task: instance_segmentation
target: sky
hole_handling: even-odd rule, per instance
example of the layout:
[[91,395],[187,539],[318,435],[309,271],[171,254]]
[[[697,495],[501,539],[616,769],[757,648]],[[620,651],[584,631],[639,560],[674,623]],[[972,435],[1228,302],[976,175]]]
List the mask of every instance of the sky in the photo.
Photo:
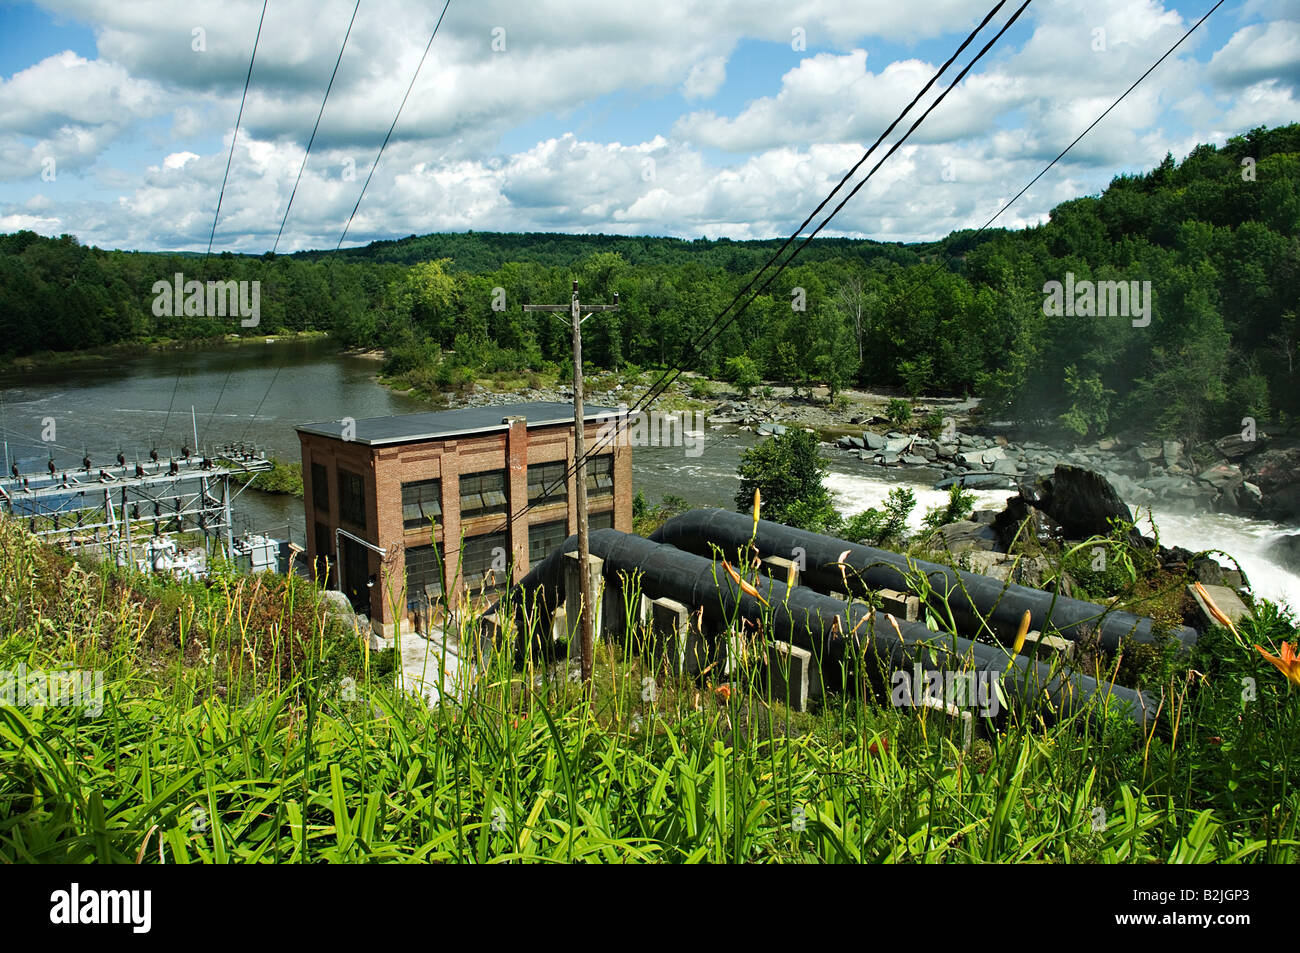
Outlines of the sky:
[[[790,235],[985,15],[994,0],[771,0],[632,3],[622,0],[453,0],[344,240],[344,247],[428,232],[543,231],[747,239]],[[205,251],[285,252],[337,246],[443,6],[435,0],[362,0],[287,220],[285,214],[356,0],[268,0],[233,156],[231,147],[263,0],[55,0],[0,2],[0,232],[68,233],[102,248]],[[889,241],[924,241],[983,224],[1214,5],[1150,0],[1033,0],[1029,8],[821,234]],[[1261,126],[1300,121],[1300,0],[1229,0],[1063,160],[996,222],[1012,229],[1041,222],[1060,201],[1102,190],[1113,178]],[[1009,3],[887,142],[891,144],[1010,16],[1019,3]]]

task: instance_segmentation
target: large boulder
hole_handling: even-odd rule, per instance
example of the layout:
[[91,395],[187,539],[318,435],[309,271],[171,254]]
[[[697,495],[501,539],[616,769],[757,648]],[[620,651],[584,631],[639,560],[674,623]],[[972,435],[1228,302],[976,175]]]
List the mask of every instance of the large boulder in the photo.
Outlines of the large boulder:
[[1011,476],[1015,476],[1019,471],[1020,467],[1018,462],[1014,457],[1004,456],[994,461],[992,465],[992,473],[997,474]]
[[1289,570],[1300,571],[1300,534],[1283,534],[1273,541],[1266,550],[1270,558]]
[[1197,479],[1210,485],[1219,490],[1230,489],[1234,490],[1242,485],[1244,479],[1239,468],[1229,463],[1223,463],[1211,467],[1199,473]]
[[932,544],[937,548],[956,553],[970,550],[991,551],[996,549],[999,542],[998,537],[992,526],[968,520],[951,523],[941,527],[931,539]]
[[1044,557],[1038,556],[1031,557],[1013,556],[1002,553],[983,551],[972,551],[964,558],[971,571],[1002,581],[1041,589],[1050,570],[1050,564]]
[[1110,520],[1117,519],[1129,523],[1134,522],[1131,511],[1108,481],[1097,472],[1069,465],[1058,465],[1052,476],[1039,480],[1040,508],[1059,525],[1067,538],[1080,540],[1095,536],[1105,536],[1111,532]]
[[1300,444],[1288,447],[1268,449],[1249,458],[1243,466],[1245,479],[1260,491],[1261,499],[1261,511],[1263,515],[1276,520],[1291,520],[1300,519]]
[[1262,449],[1264,444],[1267,440],[1267,436],[1257,432],[1255,440],[1245,440],[1238,432],[1219,439],[1214,442],[1214,447],[1221,455],[1230,460],[1238,461]]
[[991,525],[1000,542],[999,550],[1007,551],[1015,542],[1024,543],[1034,539],[1042,543],[1061,542],[1065,537],[1062,527],[1051,517],[1032,503],[1032,494],[1027,498],[1023,488],[1021,495],[1009,498],[1003,510],[992,519]]
[[358,618],[357,614],[348,598],[343,592],[333,589],[326,589],[321,592],[321,599],[329,615],[342,619],[346,624],[350,624]]

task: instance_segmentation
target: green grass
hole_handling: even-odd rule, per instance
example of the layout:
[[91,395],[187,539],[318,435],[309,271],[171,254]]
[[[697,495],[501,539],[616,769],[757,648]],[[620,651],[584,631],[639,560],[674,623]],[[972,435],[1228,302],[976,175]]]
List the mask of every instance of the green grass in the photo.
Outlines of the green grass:
[[[998,726],[985,724],[965,751],[959,722],[931,710],[894,708],[857,689],[828,696],[819,712],[798,714],[765,693],[761,680],[735,679],[725,699],[714,683],[671,677],[631,649],[602,644],[593,694],[532,658],[520,671],[500,652],[456,702],[432,710],[392,685],[391,660],[365,652],[360,638],[327,615],[313,586],[268,575],[183,585],[73,562],[0,519],[0,669],[88,669],[104,675],[103,710],[98,716],[68,707],[0,707],[0,859],[12,862],[569,862],[1051,862],[1296,861],[1299,799],[1289,778],[1299,703],[1279,674],[1222,629],[1208,635],[1190,666],[1152,676],[1167,679],[1160,729],[1147,736],[1119,716],[1082,717],[1054,725],[1026,707]],[[1267,645],[1296,631],[1290,619],[1265,606],[1246,638]],[[1254,697],[1243,699],[1243,678],[1254,679]]]

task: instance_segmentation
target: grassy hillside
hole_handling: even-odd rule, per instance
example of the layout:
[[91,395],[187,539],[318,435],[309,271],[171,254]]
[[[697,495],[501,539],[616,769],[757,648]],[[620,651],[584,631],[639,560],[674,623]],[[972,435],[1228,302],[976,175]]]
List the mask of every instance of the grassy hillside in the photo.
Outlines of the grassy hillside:
[[[25,862],[616,861],[689,862],[983,861],[1132,862],[1235,860],[1296,863],[1299,798],[1291,778],[1300,700],[1254,650],[1220,629],[1205,638],[1193,665],[1152,669],[1146,689],[1166,693],[1159,730],[1145,737],[1126,719],[1098,714],[1045,728],[1038,711],[1014,711],[1000,727],[984,724],[966,748],[959,719],[848,694],[833,695],[819,714],[799,715],[745,682],[677,682],[635,657],[604,647],[592,704],[562,672],[497,665],[479,674],[460,702],[432,710],[391,686],[391,662],[366,653],[357,634],[333,620],[312,586],[275,577],[218,577],[208,585],[170,583],[74,562],[0,519],[0,670],[35,673],[78,668],[103,675],[102,711],[33,704],[0,706],[0,860]],[[1243,637],[1271,646],[1296,630],[1266,609]],[[1242,678],[1254,679],[1253,697],[1244,701]]]

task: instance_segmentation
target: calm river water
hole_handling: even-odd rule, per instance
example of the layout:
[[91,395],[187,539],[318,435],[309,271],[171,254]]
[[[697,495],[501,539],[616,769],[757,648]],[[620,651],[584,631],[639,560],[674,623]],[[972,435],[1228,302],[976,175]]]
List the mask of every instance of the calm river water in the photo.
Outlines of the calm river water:
[[[120,450],[129,460],[146,459],[152,447],[166,459],[198,434],[200,446],[243,441],[288,462],[300,458],[295,424],[353,416],[359,418],[428,410],[427,404],[387,390],[376,382],[377,361],[343,354],[327,339],[273,342],[258,339],[228,346],[142,355],[101,364],[0,376],[0,429],[10,458],[24,470],[43,470],[51,452],[59,468],[74,469],[88,451],[95,465],[109,464]],[[739,453],[756,440],[752,434],[706,430],[698,456],[688,456],[683,447],[635,447],[633,453],[635,486],[653,503],[671,492],[697,505],[733,506]],[[1237,556],[1260,594],[1300,606],[1300,576],[1282,569],[1263,554],[1267,543],[1288,527],[1218,514],[1163,513],[1156,511],[1162,542],[1198,550],[1215,546]],[[302,501],[247,490],[236,501],[236,528],[305,541]],[[833,461],[828,483],[850,513],[878,503],[900,482],[867,472],[853,460],[840,458]],[[946,495],[923,484],[909,484],[917,495],[916,520]],[[980,492],[981,505],[998,505],[1008,492]],[[41,440],[53,419],[54,442]]]

